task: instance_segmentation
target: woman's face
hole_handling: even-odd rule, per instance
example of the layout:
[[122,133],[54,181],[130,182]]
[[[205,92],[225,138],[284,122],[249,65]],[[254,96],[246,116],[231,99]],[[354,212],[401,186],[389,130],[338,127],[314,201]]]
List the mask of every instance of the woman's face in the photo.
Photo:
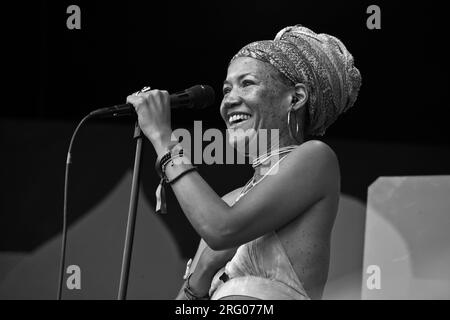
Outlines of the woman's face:
[[[279,129],[279,137],[281,138],[286,127],[286,114],[292,100],[292,91],[283,84],[279,79],[277,72],[271,65],[255,59],[247,57],[241,57],[234,60],[229,66],[227,76],[224,82],[223,91],[224,96],[221,105],[220,111],[229,131],[231,144],[235,144],[240,142],[246,144],[245,139],[255,139],[259,129],[268,129],[267,133],[270,137],[270,129]],[[277,142],[272,141],[272,144]]]

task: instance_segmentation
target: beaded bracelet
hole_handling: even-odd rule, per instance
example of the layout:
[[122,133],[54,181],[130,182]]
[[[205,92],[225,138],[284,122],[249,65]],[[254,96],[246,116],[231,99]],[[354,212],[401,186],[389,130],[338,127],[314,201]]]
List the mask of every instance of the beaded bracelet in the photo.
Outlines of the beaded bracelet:
[[178,145],[176,144],[171,145],[166,153],[160,157],[158,157],[155,163],[155,169],[161,179],[155,193],[156,201],[156,205],[155,212],[158,214],[163,214],[167,213],[166,199],[165,190],[165,184],[167,179],[163,170],[163,164],[168,163],[172,156],[172,150]]
[[176,158],[180,158],[184,156],[184,151],[180,146],[176,154],[172,151],[180,145],[177,144],[170,147],[169,151],[162,156],[157,159],[155,165],[155,169],[160,177],[161,179],[156,191],[156,208],[155,210],[157,214],[163,214],[167,213],[166,196],[166,189],[165,191],[166,184],[173,184],[179,179],[186,174],[197,169],[194,167],[190,168],[182,172],[176,177],[169,181],[165,173],[166,166]]
[[[164,176],[164,169],[167,164],[174,158],[176,157],[180,157],[184,155],[184,150],[177,144],[173,144],[175,145],[170,146],[167,152],[161,157],[156,160],[155,165],[155,169],[160,177],[163,178]],[[173,150],[177,148],[177,147],[180,149],[176,150],[179,152],[177,153],[173,154]]]
[[170,182],[167,177],[165,173],[166,172],[166,168],[169,163],[173,163],[170,165],[173,166],[177,158],[181,158],[184,156],[183,151],[182,149],[179,153],[179,154],[172,155],[172,157],[164,163],[161,166],[162,176],[165,177],[165,181],[169,183]]

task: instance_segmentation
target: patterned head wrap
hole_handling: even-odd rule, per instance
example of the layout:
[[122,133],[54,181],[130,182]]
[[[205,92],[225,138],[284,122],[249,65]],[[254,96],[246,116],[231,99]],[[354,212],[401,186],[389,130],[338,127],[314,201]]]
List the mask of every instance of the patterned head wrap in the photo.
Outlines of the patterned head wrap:
[[307,133],[311,135],[323,135],[328,127],[336,120],[339,115],[349,109],[356,100],[361,83],[360,71],[354,66],[353,57],[340,40],[327,34],[318,34],[300,25],[283,28],[276,36],[274,40],[270,40],[254,42],[244,47],[233,57],[231,61],[239,57],[251,57],[270,64],[294,84],[302,83],[307,87],[309,95],[309,125]]

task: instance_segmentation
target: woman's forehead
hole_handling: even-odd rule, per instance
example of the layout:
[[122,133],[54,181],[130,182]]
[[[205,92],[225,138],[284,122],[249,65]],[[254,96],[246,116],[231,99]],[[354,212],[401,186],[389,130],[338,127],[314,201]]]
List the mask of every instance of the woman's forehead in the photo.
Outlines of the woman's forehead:
[[268,71],[272,71],[268,64],[256,59],[249,57],[240,57],[233,60],[229,65],[227,75],[227,79],[231,79],[240,77],[240,76],[249,74],[257,76],[266,75]]

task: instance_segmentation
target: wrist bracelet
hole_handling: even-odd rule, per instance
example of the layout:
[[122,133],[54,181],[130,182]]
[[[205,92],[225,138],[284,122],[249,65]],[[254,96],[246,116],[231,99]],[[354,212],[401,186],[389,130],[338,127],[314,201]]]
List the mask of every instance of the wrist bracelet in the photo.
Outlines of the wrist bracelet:
[[204,296],[200,297],[193,292],[191,287],[190,286],[189,282],[191,275],[192,277],[192,272],[188,277],[186,281],[186,286],[184,289],[185,294],[189,301],[190,300],[208,300],[209,298],[209,294],[207,294]]
[[[163,214],[167,213],[166,197],[165,190],[165,184],[169,182],[165,174],[165,166],[174,158],[183,156],[184,152],[180,145],[178,144],[171,145],[166,153],[160,157],[158,157],[155,163],[155,169],[160,177],[161,179],[156,191],[155,195],[156,199],[156,205],[155,212],[158,214]],[[178,153],[173,155],[173,150],[178,147]]]
[[194,167],[188,169],[184,171],[174,178],[172,180],[168,181],[169,184],[173,184],[174,183],[182,177],[188,173],[192,172],[193,171],[197,170],[197,169],[194,165]]
[[[167,164],[174,158],[183,156],[184,154],[184,150],[177,144],[173,144],[175,145],[170,146],[167,152],[162,156],[157,158],[156,162],[155,163],[155,169],[160,177],[163,178],[164,176],[164,169]],[[178,145],[178,150],[174,151],[177,147]]]
[[165,162],[161,164],[161,166],[162,176],[165,178],[166,182],[170,182],[169,181],[165,173],[166,172],[166,168],[169,163],[173,163],[170,165],[173,166],[177,158],[182,158],[184,155],[183,150],[180,150],[178,154],[173,155]]
[[198,169],[196,167],[192,167],[182,172],[177,176],[171,180],[169,181],[165,175],[164,173],[161,179],[155,194],[156,198],[156,210],[155,210],[157,214],[163,214],[167,213],[166,197],[166,193],[165,188],[167,184],[172,184],[188,173]]
[[[172,162],[172,167],[176,159],[184,157],[184,151],[179,145],[173,145],[170,150],[161,157],[157,159],[155,165],[155,169],[160,177],[161,179],[156,191],[155,195],[156,199],[156,208],[155,210],[157,214],[163,214],[167,213],[166,196],[165,188],[167,184],[172,184],[174,183],[183,176],[192,171],[196,170],[196,167],[190,168],[182,172],[175,177],[169,181],[165,173],[167,165]],[[178,146],[178,150],[174,151],[177,147]]]
[[161,178],[160,182],[157,188],[155,193],[156,201],[156,205],[155,212],[158,214],[166,214],[167,212],[165,189],[165,186],[166,182],[164,178]]

